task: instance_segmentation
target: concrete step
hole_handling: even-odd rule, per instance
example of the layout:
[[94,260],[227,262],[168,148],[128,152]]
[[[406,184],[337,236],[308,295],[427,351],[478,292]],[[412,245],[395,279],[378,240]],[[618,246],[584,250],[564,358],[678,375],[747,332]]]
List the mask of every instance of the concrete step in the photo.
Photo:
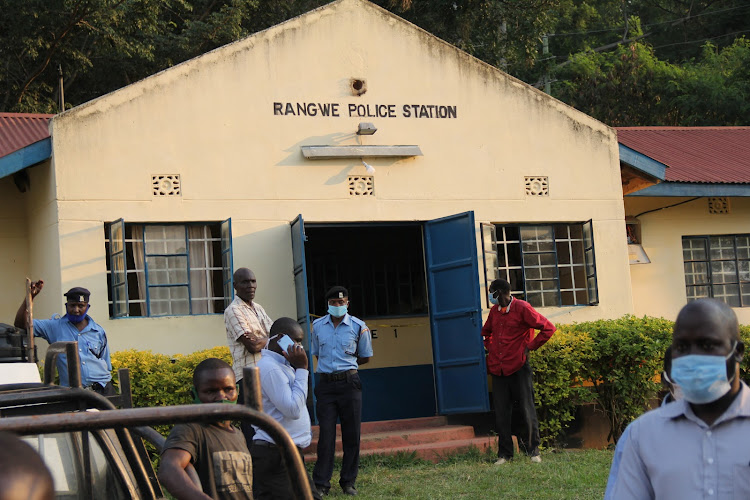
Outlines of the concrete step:
[[[387,449],[413,445],[435,443],[460,439],[471,439],[475,436],[473,427],[458,425],[445,425],[436,427],[402,429],[389,431],[361,433],[360,450],[381,449]],[[310,446],[303,451],[306,453],[314,453],[317,447],[318,436],[314,436]],[[340,435],[336,435],[336,451],[342,451],[342,443]]]
[[[453,454],[465,452],[474,446],[482,451],[496,447],[496,438],[488,436],[476,437],[472,425],[448,425],[446,417],[427,417],[420,418],[362,423],[361,431],[360,456],[383,454],[387,455],[415,452],[419,458],[436,462]],[[312,444],[304,450],[305,462],[313,462],[317,459],[316,452],[319,429],[314,425]],[[343,456],[341,439],[340,426],[337,426],[336,447],[335,455],[339,457]]]
[[[408,453],[415,452],[417,456],[422,459],[437,462],[455,454],[467,452],[470,448],[474,447],[482,451],[488,449],[496,449],[496,437],[485,436],[466,439],[459,439],[441,442],[416,444],[412,444],[385,449],[361,449],[360,456],[376,455],[380,454],[385,455],[394,455],[400,453]],[[314,452],[304,455],[305,463],[315,462],[316,456]],[[343,456],[343,452],[337,451],[334,455],[339,458]]]
[[[426,417],[381,421],[375,421],[363,422],[361,425],[361,435],[371,433],[384,432],[411,429],[420,429],[447,425],[447,418],[443,416],[434,416],[432,417]],[[317,439],[319,432],[319,426],[312,426],[313,439]],[[340,437],[341,433],[340,425],[337,425],[336,430],[337,436]]]

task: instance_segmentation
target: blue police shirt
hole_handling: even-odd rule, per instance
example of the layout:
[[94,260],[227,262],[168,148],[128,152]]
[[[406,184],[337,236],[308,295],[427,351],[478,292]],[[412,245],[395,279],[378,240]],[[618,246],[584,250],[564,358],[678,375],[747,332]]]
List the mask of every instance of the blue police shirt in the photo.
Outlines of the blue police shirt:
[[[90,316],[86,315],[88,322],[87,326],[81,331],[65,317],[54,317],[48,320],[34,319],[33,324],[35,337],[41,337],[51,344],[60,341],[78,341],[82,384],[85,388],[95,382],[105,385],[111,380],[111,364],[109,347],[104,329],[94,321]],[[60,380],[60,385],[69,386],[67,366],[67,360],[65,355],[57,355],[57,364]]]
[[312,343],[311,354],[318,357],[316,373],[334,373],[358,368],[357,357],[371,357],[373,353],[371,335],[370,331],[364,322],[357,318],[346,314],[338,326],[334,328],[330,314],[314,321],[312,328]]

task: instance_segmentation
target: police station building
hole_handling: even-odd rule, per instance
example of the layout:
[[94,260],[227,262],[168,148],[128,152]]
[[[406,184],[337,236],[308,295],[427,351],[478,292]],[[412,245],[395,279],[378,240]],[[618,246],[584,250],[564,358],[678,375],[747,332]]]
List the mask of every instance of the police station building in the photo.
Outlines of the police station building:
[[292,315],[307,325],[327,308],[322,294],[334,283],[350,289],[350,312],[367,322],[374,334],[374,357],[361,371],[365,386],[364,419],[370,420],[482,411],[490,409],[480,327],[488,311],[487,283],[497,277],[509,278],[514,290],[556,323],[619,317],[633,310],[617,138],[613,129],[455,48],[419,28],[364,0],[341,0],[176,66],[51,118],[50,158],[28,170],[30,189],[22,195],[8,176],[0,179],[2,204],[17,207],[14,217],[2,214],[4,282],[19,284],[2,292],[4,316],[12,317],[22,297],[23,276],[46,279],[45,291],[35,303],[35,314],[47,317],[62,308],[62,290],[81,285],[92,291],[90,314],[107,330],[112,351],[132,348],[182,354],[226,343],[222,310],[233,297],[231,274],[237,267],[250,267],[259,279],[256,299],[273,318]]

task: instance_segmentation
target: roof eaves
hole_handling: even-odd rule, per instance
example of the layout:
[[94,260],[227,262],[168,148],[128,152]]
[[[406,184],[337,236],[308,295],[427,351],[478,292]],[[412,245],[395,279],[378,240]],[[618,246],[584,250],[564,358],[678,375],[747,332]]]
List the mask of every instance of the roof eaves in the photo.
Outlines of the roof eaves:
[[666,171],[668,166],[620,143],[619,144],[619,149],[620,161],[633,168],[658,179],[664,182]]
[[48,137],[13,152],[0,158],[0,179],[8,176],[22,170],[27,167],[32,166],[45,160],[51,158],[51,138]]
[[678,182],[663,182],[625,195],[629,197],[643,196],[648,197],[750,197],[750,184],[741,184]]

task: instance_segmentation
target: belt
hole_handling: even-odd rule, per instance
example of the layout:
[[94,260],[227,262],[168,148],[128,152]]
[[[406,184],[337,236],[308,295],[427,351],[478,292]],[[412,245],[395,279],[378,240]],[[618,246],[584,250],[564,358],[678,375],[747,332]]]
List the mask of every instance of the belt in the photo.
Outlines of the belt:
[[345,380],[349,376],[357,373],[357,369],[351,369],[345,371],[333,373],[321,373],[320,376],[321,380],[328,382],[335,381]]
[[[259,439],[257,440],[253,440],[252,444],[255,446],[270,448],[278,448],[278,445],[275,444],[264,440]],[[302,455],[303,448],[300,447],[295,444],[296,447],[301,455]]]

